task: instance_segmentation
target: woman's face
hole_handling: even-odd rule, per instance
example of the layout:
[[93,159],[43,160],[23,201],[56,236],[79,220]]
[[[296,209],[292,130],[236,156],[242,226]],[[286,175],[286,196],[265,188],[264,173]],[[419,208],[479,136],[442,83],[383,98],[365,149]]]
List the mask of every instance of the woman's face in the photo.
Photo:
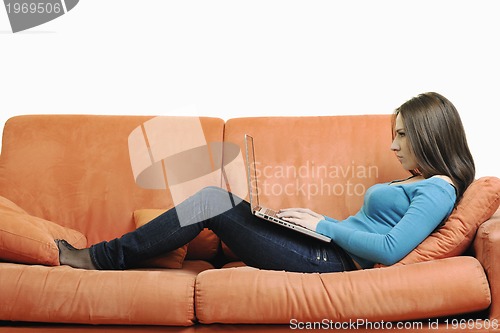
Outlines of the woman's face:
[[395,136],[391,146],[391,150],[393,150],[402,165],[404,169],[411,171],[412,170],[418,169],[418,164],[416,160],[415,156],[412,151],[408,140],[406,136],[406,132],[403,120],[399,113],[396,118],[395,125]]

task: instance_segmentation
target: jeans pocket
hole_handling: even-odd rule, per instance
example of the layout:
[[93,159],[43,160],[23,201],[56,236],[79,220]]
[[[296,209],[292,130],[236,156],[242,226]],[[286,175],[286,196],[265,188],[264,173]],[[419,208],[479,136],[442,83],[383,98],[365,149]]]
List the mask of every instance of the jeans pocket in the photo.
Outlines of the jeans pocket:
[[328,261],[328,253],[326,249],[324,248],[322,248],[323,254],[323,261],[326,262]]
[[317,248],[316,251],[316,259],[318,262],[321,261],[321,248]]
[[316,250],[316,260],[319,262],[327,262],[328,260],[328,255],[327,250],[323,247],[318,247]]

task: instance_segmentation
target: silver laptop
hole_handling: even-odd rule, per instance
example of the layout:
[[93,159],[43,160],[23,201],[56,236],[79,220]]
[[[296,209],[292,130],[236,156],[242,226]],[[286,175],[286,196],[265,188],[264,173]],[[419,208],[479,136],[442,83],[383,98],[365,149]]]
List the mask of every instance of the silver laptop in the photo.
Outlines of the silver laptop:
[[276,217],[277,211],[264,207],[260,205],[258,189],[255,159],[255,153],[253,141],[253,137],[245,133],[246,166],[247,168],[247,175],[249,199],[252,213],[256,216],[263,219],[277,224],[282,226],[299,232],[326,242],[331,242],[330,238],[314,231],[288,221]]

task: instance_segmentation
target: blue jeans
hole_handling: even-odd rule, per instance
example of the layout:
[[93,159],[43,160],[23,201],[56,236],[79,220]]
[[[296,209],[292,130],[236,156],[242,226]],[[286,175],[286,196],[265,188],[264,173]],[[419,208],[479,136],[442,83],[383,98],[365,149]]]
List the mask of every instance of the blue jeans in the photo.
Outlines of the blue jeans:
[[[101,242],[90,247],[91,260],[98,269],[107,270],[116,269],[120,270],[137,267],[145,260],[176,249],[191,241],[205,228],[209,228],[247,265],[262,269],[301,272],[338,272],[356,269],[352,260],[342,249],[332,242],[326,243],[261,219],[251,213],[249,203],[238,198],[226,191],[215,187],[208,187],[134,231],[108,242]],[[232,197],[234,205],[218,215],[221,202],[228,202],[228,196]],[[190,222],[180,221],[180,215],[193,217]]]

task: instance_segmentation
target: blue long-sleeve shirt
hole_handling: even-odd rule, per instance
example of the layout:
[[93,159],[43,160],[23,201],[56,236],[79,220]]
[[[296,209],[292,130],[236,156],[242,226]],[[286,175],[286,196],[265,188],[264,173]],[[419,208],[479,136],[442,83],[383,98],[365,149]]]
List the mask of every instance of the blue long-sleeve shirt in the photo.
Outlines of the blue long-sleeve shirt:
[[424,180],[405,184],[392,183],[378,184],[370,187],[366,193],[363,206],[358,213],[342,221],[327,217],[318,223],[316,231],[329,237],[342,248],[363,268],[373,267],[374,263],[381,263],[385,265],[391,265],[399,261],[415,248],[438,227],[441,222],[450,214],[454,207],[456,196],[454,187],[446,181],[438,177],[432,177]]

